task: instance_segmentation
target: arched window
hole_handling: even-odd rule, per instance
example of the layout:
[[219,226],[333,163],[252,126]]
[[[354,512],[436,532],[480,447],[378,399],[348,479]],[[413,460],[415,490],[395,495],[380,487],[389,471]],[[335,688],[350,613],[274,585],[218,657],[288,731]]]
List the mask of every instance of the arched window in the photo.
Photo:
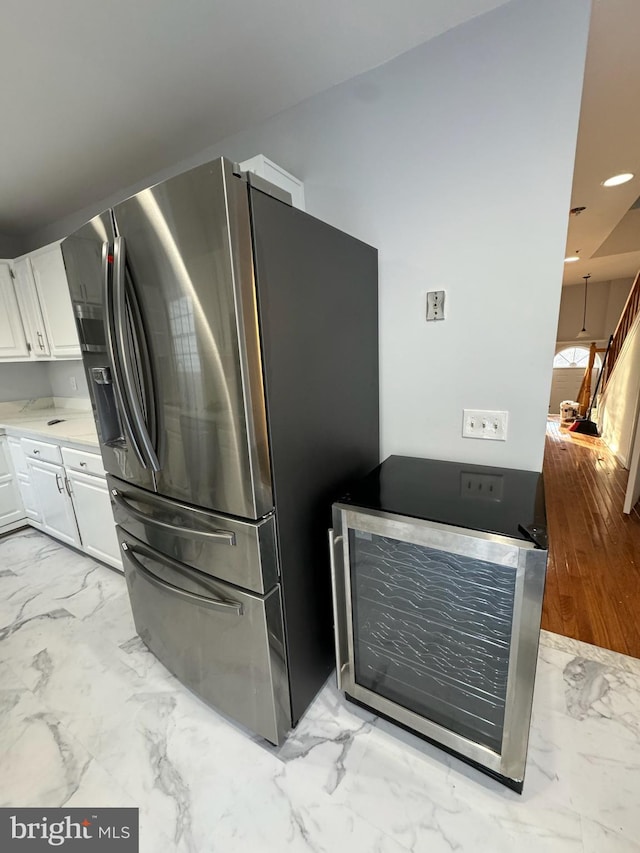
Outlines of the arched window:
[[[584,368],[588,367],[589,359],[589,349],[584,347],[574,346],[563,349],[556,354],[553,361],[553,368]],[[594,368],[600,369],[601,365],[601,359],[598,353],[595,353]]]

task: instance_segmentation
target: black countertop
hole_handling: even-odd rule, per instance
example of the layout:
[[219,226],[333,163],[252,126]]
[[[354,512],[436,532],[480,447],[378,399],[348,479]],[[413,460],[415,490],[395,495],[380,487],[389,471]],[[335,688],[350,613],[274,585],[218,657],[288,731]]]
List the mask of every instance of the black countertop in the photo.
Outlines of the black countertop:
[[547,537],[543,479],[541,474],[536,472],[401,456],[391,456],[362,479],[354,484],[339,503],[452,525],[461,528],[501,535],[524,541],[532,541],[540,548],[547,549]]

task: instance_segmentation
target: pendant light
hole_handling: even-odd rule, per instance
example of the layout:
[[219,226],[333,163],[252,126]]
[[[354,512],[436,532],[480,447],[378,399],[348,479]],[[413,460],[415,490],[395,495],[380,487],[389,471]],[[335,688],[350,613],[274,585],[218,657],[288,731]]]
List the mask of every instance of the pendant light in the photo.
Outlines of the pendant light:
[[586,329],[586,322],[587,300],[587,283],[591,276],[592,275],[588,274],[582,277],[585,281],[584,290],[584,300],[583,321],[583,325],[581,331],[577,334],[576,339],[585,339],[590,337],[590,333]]

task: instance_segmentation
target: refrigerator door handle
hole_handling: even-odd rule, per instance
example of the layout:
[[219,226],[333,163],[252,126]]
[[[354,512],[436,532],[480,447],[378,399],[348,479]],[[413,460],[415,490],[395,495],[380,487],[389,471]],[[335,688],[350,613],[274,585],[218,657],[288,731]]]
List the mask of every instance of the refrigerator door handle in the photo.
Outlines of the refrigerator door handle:
[[135,384],[126,333],[126,291],[125,287],[126,265],[126,246],[123,236],[115,237],[114,246],[114,286],[113,291],[114,315],[114,324],[117,346],[121,361],[123,376],[123,383],[130,409],[137,439],[141,445],[149,465],[154,472],[158,472],[161,468],[149,434]]
[[210,531],[203,531],[170,524],[170,523],[160,521],[145,513],[137,509],[121,496],[117,489],[111,489],[112,501],[129,515],[144,523],[148,523],[155,527],[168,531],[178,536],[182,535],[188,538],[197,539],[204,539],[207,541],[215,540],[233,546],[236,544],[236,538],[234,532],[222,530]]
[[[135,546],[123,541],[121,548],[135,568],[144,578],[157,587],[189,601],[203,605],[210,609],[226,612],[230,612],[241,617],[243,613],[243,603],[199,595],[180,588],[161,579],[143,565],[134,555],[137,551]],[[145,555],[172,568],[177,568],[179,564],[151,550],[147,553],[146,548],[144,551],[140,550],[140,554]]]
[[[107,376],[106,369],[99,380],[94,370],[93,377],[95,381],[105,385],[107,378],[113,384],[119,411],[126,434],[136,457],[144,468],[148,467],[136,438],[132,425],[129,410],[126,404],[122,386],[122,379],[120,373],[120,364],[117,358],[114,337],[115,315],[112,277],[109,273],[109,265],[113,263],[113,258],[109,241],[104,241],[102,247],[102,261],[101,265],[103,285],[107,351],[111,362],[111,377]],[[106,442],[113,446],[116,442]]]

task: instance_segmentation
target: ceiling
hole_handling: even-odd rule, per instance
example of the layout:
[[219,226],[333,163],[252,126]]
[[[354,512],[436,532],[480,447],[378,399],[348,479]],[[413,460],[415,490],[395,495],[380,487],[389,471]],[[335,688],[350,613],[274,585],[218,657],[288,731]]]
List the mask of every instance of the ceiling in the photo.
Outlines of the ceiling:
[[240,2],[228,0],[3,0],[0,111],[7,120],[0,138],[0,233],[23,236],[199,151],[314,94],[376,66],[469,19],[501,5],[505,0],[282,0]]
[[[578,216],[570,216],[566,255],[579,253],[580,261],[565,265],[564,284],[582,283],[582,276],[591,275],[590,282],[635,276],[640,268],[640,210],[632,208],[640,196],[640,66],[637,56],[637,36],[640,31],[640,3],[636,0],[594,0],[590,32],[574,176],[571,207],[583,206],[587,209]],[[600,185],[606,178],[623,172],[632,172],[636,177],[628,183],[611,188]]]

